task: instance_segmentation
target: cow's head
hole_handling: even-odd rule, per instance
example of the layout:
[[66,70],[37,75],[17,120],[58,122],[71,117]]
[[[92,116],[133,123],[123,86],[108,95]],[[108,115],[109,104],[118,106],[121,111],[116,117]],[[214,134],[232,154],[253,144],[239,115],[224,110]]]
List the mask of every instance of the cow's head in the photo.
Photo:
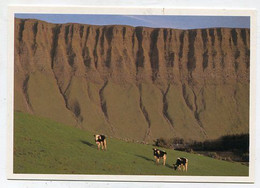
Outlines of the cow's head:
[[173,164],[174,171],[175,170],[177,170],[178,166],[179,165]]
[[154,155],[159,154],[159,150],[155,148],[153,148],[154,154]]
[[94,135],[96,143],[98,140],[99,135]]

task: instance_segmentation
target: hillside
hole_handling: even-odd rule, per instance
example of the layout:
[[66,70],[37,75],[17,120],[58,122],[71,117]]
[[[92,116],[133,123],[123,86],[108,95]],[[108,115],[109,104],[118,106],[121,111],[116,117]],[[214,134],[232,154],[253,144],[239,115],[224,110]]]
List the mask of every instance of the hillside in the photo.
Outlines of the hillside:
[[[155,163],[153,156],[152,145],[147,145],[135,143],[129,143],[113,138],[108,138],[108,151],[98,151],[94,141],[93,133],[92,133],[46,119],[23,113],[15,113],[14,118],[15,127],[14,128],[14,173],[47,174],[113,174],[122,175],[126,174],[139,175],[186,175],[209,176],[248,176],[248,167],[241,164],[218,160],[199,155],[171,150],[166,150],[168,154],[167,157],[166,166],[162,166],[162,162],[158,167]],[[188,173],[180,172],[172,170],[172,164],[176,161],[177,157],[187,157],[189,160]]]
[[201,140],[218,138],[223,135],[249,133],[249,77],[250,29],[219,28],[188,30],[165,29],[123,26],[101,26],[74,24],[52,24],[36,20],[15,19],[15,49],[14,54],[15,92],[14,105],[15,110],[50,118],[56,121],[94,132],[100,132],[115,137],[127,140],[137,140],[151,143],[155,139],[161,137],[167,138],[178,137],[186,139]]

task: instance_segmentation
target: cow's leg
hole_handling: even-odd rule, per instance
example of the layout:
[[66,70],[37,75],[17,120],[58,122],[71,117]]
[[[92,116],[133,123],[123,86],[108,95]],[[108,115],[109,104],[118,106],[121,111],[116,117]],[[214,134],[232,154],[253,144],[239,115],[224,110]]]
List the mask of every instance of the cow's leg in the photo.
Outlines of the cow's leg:
[[106,142],[106,138],[103,143],[104,143],[104,147],[106,151],[107,149]]
[[159,162],[159,158],[156,159],[156,163],[158,166]]
[[185,167],[186,173],[188,169],[188,162],[187,164],[186,162]]
[[100,142],[98,142],[98,150],[100,150]]
[[101,147],[103,151],[104,148],[104,144],[105,143],[101,142]]
[[155,162],[157,165],[157,158],[158,157],[154,156]]
[[163,164],[165,167],[166,159],[167,158],[166,155],[164,155],[163,160]]

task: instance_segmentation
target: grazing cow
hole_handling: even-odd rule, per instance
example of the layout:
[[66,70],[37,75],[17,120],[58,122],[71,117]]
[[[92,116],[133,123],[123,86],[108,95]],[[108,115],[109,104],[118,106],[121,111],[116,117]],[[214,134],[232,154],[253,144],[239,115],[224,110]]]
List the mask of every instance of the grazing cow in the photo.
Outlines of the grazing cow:
[[100,144],[103,151],[104,148],[106,150],[107,149],[106,138],[104,135],[94,135],[96,144],[98,145],[98,150],[100,150]]
[[154,155],[155,160],[156,158],[156,162],[157,166],[159,163],[159,159],[163,158],[161,159],[163,159],[163,164],[164,166],[166,161],[167,155],[168,154],[164,151],[154,148],[153,147]]
[[173,164],[175,170],[178,169],[179,170],[186,171],[187,173],[188,167],[188,159],[187,158],[181,157],[182,158],[178,158],[176,161],[176,164]]

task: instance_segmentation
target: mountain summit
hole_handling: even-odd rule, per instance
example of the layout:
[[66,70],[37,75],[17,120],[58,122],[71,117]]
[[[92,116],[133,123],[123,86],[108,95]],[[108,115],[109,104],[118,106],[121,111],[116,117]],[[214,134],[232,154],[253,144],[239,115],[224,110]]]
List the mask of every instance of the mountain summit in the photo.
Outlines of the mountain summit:
[[215,139],[223,135],[245,133],[249,133],[249,90],[250,46],[250,29],[216,28],[187,30],[122,26],[100,26],[76,24],[52,24],[37,20],[15,19],[14,84],[14,110],[42,116],[87,130],[104,134],[123,139],[150,142],[159,137],[169,138],[176,137],[195,140]]

